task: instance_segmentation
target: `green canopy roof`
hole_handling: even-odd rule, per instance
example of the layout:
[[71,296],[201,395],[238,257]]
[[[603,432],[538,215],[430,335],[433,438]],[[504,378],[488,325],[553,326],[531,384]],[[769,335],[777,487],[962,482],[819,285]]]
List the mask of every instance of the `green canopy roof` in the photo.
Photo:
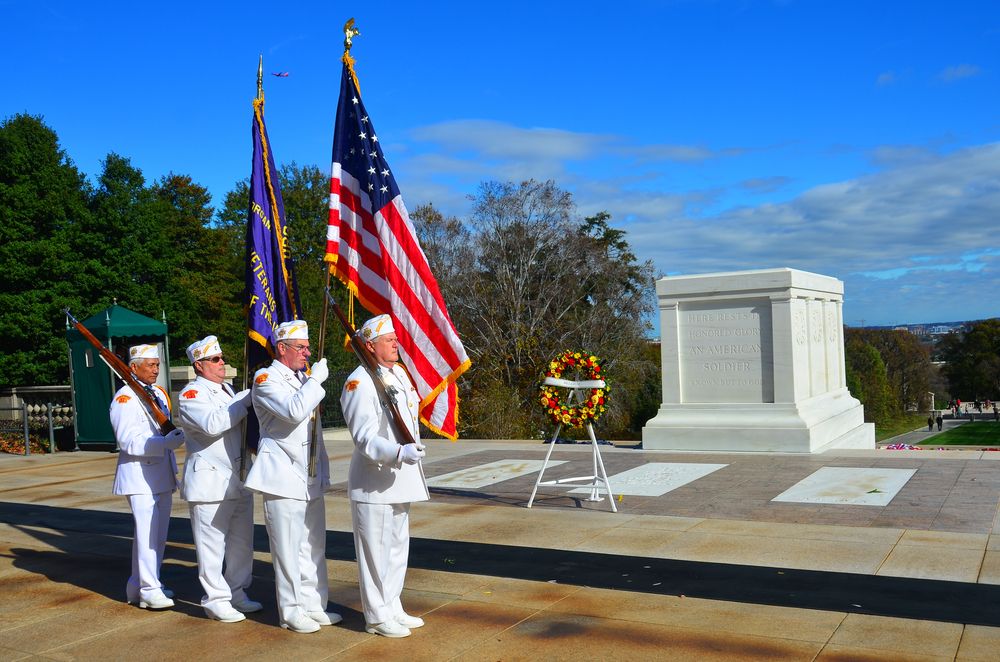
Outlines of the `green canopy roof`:
[[[167,327],[164,323],[142,315],[115,304],[81,322],[84,326],[100,340],[106,340],[113,338],[149,336],[165,336],[167,332]],[[82,335],[74,328],[69,328],[66,336],[68,341],[74,341],[82,339]]]

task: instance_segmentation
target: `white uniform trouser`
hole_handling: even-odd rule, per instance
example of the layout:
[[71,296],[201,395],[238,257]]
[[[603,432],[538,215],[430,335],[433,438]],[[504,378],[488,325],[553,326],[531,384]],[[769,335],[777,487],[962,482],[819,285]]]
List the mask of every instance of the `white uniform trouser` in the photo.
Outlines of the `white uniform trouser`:
[[195,502],[189,504],[190,515],[199,571],[199,578],[205,592],[200,604],[210,613],[220,614],[220,608],[225,609],[233,599],[241,601],[246,599],[245,589],[249,587],[252,579],[252,564],[253,498],[250,493],[240,497],[216,502]]
[[325,553],[326,530],[324,500],[322,496],[306,501],[279,497],[264,493],[263,498],[265,520],[269,538],[274,569],[279,618],[282,623],[288,623],[297,618],[307,617],[305,612],[326,610],[329,591]]
[[394,619],[403,612],[400,597],[403,587],[408,560],[409,538],[408,515],[410,504],[380,504],[351,501],[353,529],[358,567],[361,598],[365,619],[368,624],[382,623]]
[[129,602],[137,602],[141,599],[148,600],[161,594],[162,590],[159,574],[164,554],[172,504],[172,491],[167,491],[154,494],[142,494],[126,495],[134,519],[135,529],[133,542],[131,575],[127,583],[126,594]]

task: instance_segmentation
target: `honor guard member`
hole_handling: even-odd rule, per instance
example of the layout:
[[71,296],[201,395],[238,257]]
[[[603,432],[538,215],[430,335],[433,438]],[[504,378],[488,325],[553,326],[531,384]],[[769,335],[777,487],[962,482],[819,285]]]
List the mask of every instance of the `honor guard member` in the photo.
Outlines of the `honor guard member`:
[[398,361],[398,345],[391,318],[387,315],[380,315],[367,321],[360,330],[366,345],[378,364],[379,376],[392,394],[402,417],[417,444],[399,445],[400,437],[380,403],[372,378],[363,366],[353,371],[345,384],[341,397],[342,409],[355,446],[350,464],[348,483],[362,603],[368,632],[394,638],[410,636],[411,629],[424,625],[423,619],[406,614],[400,602],[408,561],[409,541],[408,515],[411,502],[429,500],[429,495],[421,463],[426,451],[419,439],[418,413],[420,400],[407,372]]
[[[302,633],[316,632],[323,625],[331,625],[341,620],[340,614],[326,612],[329,591],[325,553],[326,536],[324,494],[329,485],[328,458],[323,444],[321,422],[315,417],[316,409],[326,394],[321,384],[329,377],[325,359],[315,362],[309,376],[304,373],[310,355],[307,323],[299,320],[280,324],[275,331],[275,361],[255,374],[251,400],[261,426],[257,458],[247,477],[247,487],[262,494],[265,519],[273,562],[280,624],[283,628]],[[309,476],[309,457],[312,444],[317,447],[316,476]]]
[[210,335],[186,348],[197,377],[180,391],[178,422],[185,432],[186,459],[184,465],[181,495],[188,503],[201,583],[205,592],[200,603],[210,618],[225,622],[237,622],[245,619],[244,614],[261,610],[261,604],[248,598],[246,590],[251,585],[252,573],[253,497],[240,480],[240,469],[243,423],[251,403],[249,389],[235,393],[225,380],[226,364],[216,336]]
[[[184,443],[184,432],[176,428],[164,436],[144,402],[126,383],[113,397],[109,412],[119,452],[113,494],[126,496],[133,516],[135,527],[132,551],[132,571],[126,587],[127,602],[149,609],[166,609],[174,606],[171,592],[163,587],[159,576],[164,553],[171,510],[172,494],[177,485],[176,477],[177,467],[173,451]],[[129,368],[164,413],[169,415],[170,403],[168,393],[156,383],[160,368],[158,345],[140,344],[129,349]]]

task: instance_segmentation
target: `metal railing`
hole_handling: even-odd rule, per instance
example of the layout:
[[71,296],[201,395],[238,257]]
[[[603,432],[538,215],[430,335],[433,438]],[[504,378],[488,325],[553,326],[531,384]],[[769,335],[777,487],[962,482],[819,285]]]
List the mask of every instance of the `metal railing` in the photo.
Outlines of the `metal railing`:
[[30,455],[32,437],[43,440],[48,438],[48,452],[52,453],[56,451],[56,443],[57,431],[74,426],[74,416],[70,386],[43,386],[41,387],[17,387],[3,390],[0,394],[0,432],[22,436],[25,444],[24,455]]
[[33,433],[40,437],[47,436],[49,453],[56,453],[56,431],[73,424],[72,406],[49,402],[39,403],[23,402],[20,407],[1,407],[0,412],[7,414],[0,417],[0,432],[22,434],[24,442],[24,455],[31,455],[31,438]]

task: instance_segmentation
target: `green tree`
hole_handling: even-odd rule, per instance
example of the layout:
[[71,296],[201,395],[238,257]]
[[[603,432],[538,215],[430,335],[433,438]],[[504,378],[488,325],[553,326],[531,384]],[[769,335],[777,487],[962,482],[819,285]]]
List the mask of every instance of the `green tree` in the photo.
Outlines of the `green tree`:
[[209,334],[218,335],[231,361],[242,352],[242,316],[236,303],[242,290],[242,275],[233,274],[231,260],[224,254],[227,244],[224,234],[211,226],[214,212],[208,190],[185,175],[168,174],[151,187],[157,214],[167,240],[168,254],[164,257],[168,262],[170,287],[163,292],[163,303],[170,329],[171,345],[175,358],[184,359],[184,350],[188,344]]
[[[329,177],[316,166],[299,166],[293,162],[278,168],[286,219],[286,238],[296,275],[302,307],[300,317],[309,323],[313,342],[317,341],[322,315],[327,268],[324,261],[326,229],[329,215]],[[249,198],[249,180],[241,180],[228,194],[216,220],[215,228],[225,246],[230,271],[238,275],[239,285],[235,303],[242,316],[242,298],[245,261],[245,237]],[[327,324],[324,353],[332,371],[353,368],[357,363],[352,354],[343,348],[342,342],[344,335],[338,321],[330,314]],[[346,310],[346,289],[333,282],[331,289]],[[242,326],[239,343],[242,349]]]
[[4,274],[0,303],[0,385],[7,386],[65,383],[69,377],[66,356],[64,307],[80,310],[87,297],[80,287],[89,272],[86,257],[68,245],[72,227],[88,218],[87,198],[89,190],[84,177],[60,146],[57,135],[40,117],[19,114],[0,122],[0,228],[0,270]]
[[892,391],[888,378],[885,364],[878,349],[864,340],[861,334],[854,329],[846,329],[845,340],[845,356],[847,385],[850,392],[863,403],[865,420],[880,425],[894,420],[897,414]]
[[948,380],[951,395],[966,401],[990,399],[994,400],[1000,397],[1000,319],[994,318],[973,323],[961,331],[949,334],[941,341],[940,351],[945,363],[944,372]]
[[874,329],[849,329],[850,334],[856,334],[864,341],[877,349],[885,365],[887,379],[892,390],[893,399],[891,404],[893,415],[898,416],[913,408],[919,409],[929,404],[928,393],[931,389],[932,368],[929,351],[914,335],[902,330]]

